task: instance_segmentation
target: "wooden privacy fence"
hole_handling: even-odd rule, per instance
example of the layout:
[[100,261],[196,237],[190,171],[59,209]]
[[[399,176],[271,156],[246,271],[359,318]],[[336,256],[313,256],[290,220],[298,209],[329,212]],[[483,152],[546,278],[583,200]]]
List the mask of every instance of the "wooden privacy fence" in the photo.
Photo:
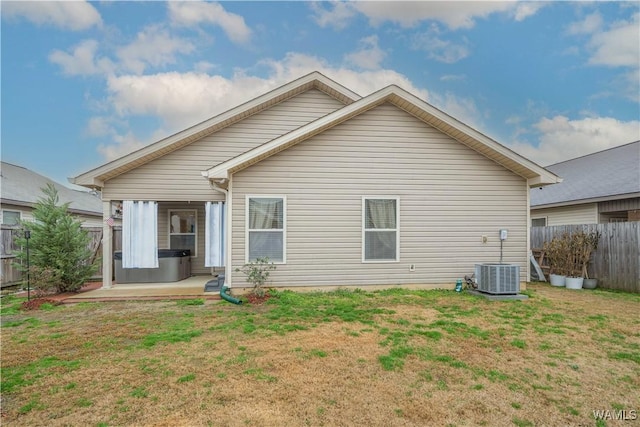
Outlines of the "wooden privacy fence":
[[590,277],[597,278],[600,287],[609,289],[640,293],[640,222],[633,222],[558,226],[546,227],[531,227],[531,249],[542,248],[545,242],[552,240],[556,236],[560,236],[564,233],[573,233],[583,231],[587,233],[594,232],[601,233],[598,247],[593,255],[588,271]]
[[[18,230],[12,227],[2,226],[0,237],[0,248],[1,276],[0,285],[2,287],[18,283],[23,280],[22,274],[13,264],[16,256],[12,253],[19,248],[15,247],[13,239]],[[101,227],[88,227],[84,229],[88,231],[90,239],[88,246],[92,254],[91,262],[99,261],[102,257],[102,243],[103,231]],[[114,251],[121,250],[121,227],[114,227],[113,232],[113,245]],[[102,262],[97,262],[98,269],[93,278],[99,280],[102,276]]]

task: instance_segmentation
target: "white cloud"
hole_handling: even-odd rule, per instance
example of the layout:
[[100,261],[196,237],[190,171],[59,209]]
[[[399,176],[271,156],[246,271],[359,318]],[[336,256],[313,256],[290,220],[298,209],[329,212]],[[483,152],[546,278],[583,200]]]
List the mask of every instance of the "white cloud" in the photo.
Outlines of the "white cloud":
[[54,50],[49,56],[49,60],[53,63],[57,64],[61,67],[64,74],[71,75],[90,75],[108,73],[112,71],[115,67],[113,63],[107,58],[96,58],[96,54],[98,47],[98,41],[89,39],[81,42],[71,49],[71,53],[58,50]]
[[252,31],[246,24],[242,16],[228,12],[217,2],[188,1],[182,2],[174,2],[172,1],[167,3],[171,22],[175,25],[188,27],[201,24],[212,24],[221,27],[229,39],[236,43],[244,44],[250,42]]
[[114,110],[119,115],[157,116],[173,130],[192,125],[249,99],[258,94],[261,85],[256,85],[244,78],[229,80],[223,77],[191,72],[187,73],[170,72],[150,75],[138,76],[134,75],[116,76],[110,77],[107,82],[107,87]]
[[194,45],[187,40],[170,35],[168,31],[160,26],[156,25],[146,28],[137,34],[136,39],[127,45],[116,48],[114,53],[119,61],[116,62],[106,57],[98,57],[99,44],[96,40],[90,39],[82,41],[67,52],[56,50],[52,51],[48,58],[51,62],[60,66],[64,74],[71,75],[91,75],[102,74],[107,75],[118,72],[130,72],[141,74],[150,66],[155,67],[161,67],[176,63],[176,54],[189,54],[195,50]]
[[412,41],[412,49],[421,50],[428,52],[428,57],[437,61],[449,64],[455,63],[468,56],[470,52],[466,44],[461,44],[455,43],[449,40],[444,40],[437,36],[439,32],[436,27],[432,27],[429,31],[415,34]]
[[378,26],[387,21],[393,22],[405,27],[412,27],[423,21],[431,20],[443,23],[451,29],[472,28],[475,24],[476,20],[486,18],[493,13],[507,13],[517,21],[521,21],[533,15],[548,3],[544,2],[479,1],[458,2],[454,1],[447,2],[441,1],[407,1],[403,2],[381,1],[362,1],[348,2],[337,1],[329,3],[329,7],[326,8],[315,2],[311,4],[314,19],[319,26],[324,27],[331,26],[337,29],[344,29],[358,13],[365,15],[373,26]]
[[150,142],[139,141],[130,131],[123,135],[113,135],[112,137],[115,144],[100,144],[97,149],[100,154],[108,161],[114,160],[141,148],[142,148]]
[[386,21],[391,21],[399,24],[404,27],[412,27],[421,21],[430,20],[440,21],[452,29],[467,28],[472,28],[477,18],[485,18],[494,13],[507,12],[515,8],[515,3],[509,2],[467,2],[463,4],[456,2],[433,2],[429,1],[419,2],[369,2],[364,1],[353,3],[354,7],[369,18],[371,25],[378,25]]
[[119,48],[116,53],[121,61],[120,65],[123,69],[130,70],[139,74],[143,73],[147,65],[158,67],[165,66],[176,62],[176,53],[184,54],[188,54],[194,51],[194,45],[187,40],[180,38],[171,36],[167,30],[158,25],[152,25],[137,34],[136,40],[126,46]]
[[3,1],[1,7],[3,18],[17,18],[21,17],[29,21],[38,25],[51,25],[63,29],[75,31],[85,30],[95,26],[101,27],[102,23],[101,17],[97,10],[89,3],[84,1]]
[[101,137],[106,136],[111,134],[112,132],[111,120],[107,117],[93,117],[89,119],[89,120],[85,129],[85,134],[91,137]]
[[637,68],[640,67],[640,13],[636,13],[630,21],[623,21],[615,23],[608,31],[599,32],[593,36],[588,46],[593,50],[593,54],[589,60],[590,64],[616,67],[620,66]]
[[361,39],[359,43],[361,48],[357,51],[345,55],[346,62],[360,68],[372,70],[380,68],[380,64],[386,56],[386,52],[378,47],[378,38],[375,34],[374,35]]
[[538,147],[519,141],[508,144],[511,148],[526,157],[544,166],[638,140],[640,136],[640,121],[634,120],[625,122],[611,117],[592,117],[576,120],[572,120],[564,116],[555,116],[551,118],[543,118],[533,126],[540,134]]
[[514,12],[514,19],[519,22],[524,20],[529,17],[534,15],[542,8],[549,4],[549,3],[541,1],[528,1],[526,2],[518,2],[516,8]]
[[601,29],[603,22],[602,16],[597,12],[595,12],[585,17],[582,21],[572,22],[566,29],[566,33],[570,35],[592,34]]
[[323,28],[330,26],[338,30],[343,29],[347,26],[352,17],[356,16],[356,11],[351,3],[339,1],[329,2],[331,7],[328,9],[323,8],[319,2],[312,2],[310,5],[314,14],[313,18],[318,25]]

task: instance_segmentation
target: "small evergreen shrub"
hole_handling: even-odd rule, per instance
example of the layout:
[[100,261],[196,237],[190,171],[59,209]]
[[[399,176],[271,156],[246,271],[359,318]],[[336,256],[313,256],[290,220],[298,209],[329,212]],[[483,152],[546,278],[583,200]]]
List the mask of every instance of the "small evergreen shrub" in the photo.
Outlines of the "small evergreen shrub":
[[15,252],[17,261],[15,265],[26,277],[27,269],[27,241],[25,237],[25,229],[30,230],[29,249],[30,279],[33,279],[34,288],[44,293],[52,291],[59,292],[76,292],[89,280],[98,267],[90,262],[92,253],[89,248],[90,239],[88,233],[81,226],[81,222],[68,213],[69,203],[59,204],[59,197],[56,188],[49,183],[46,188],[42,189],[44,196],[37,202],[33,212],[34,221],[21,221],[22,229],[15,237],[16,246],[22,248]]

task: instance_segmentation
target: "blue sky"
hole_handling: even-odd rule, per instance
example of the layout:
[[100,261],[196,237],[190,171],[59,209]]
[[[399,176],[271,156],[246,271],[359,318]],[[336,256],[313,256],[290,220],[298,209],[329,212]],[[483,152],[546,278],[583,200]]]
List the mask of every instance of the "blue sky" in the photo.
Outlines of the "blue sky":
[[1,54],[2,160],[30,168],[61,183],[74,176],[208,118],[316,69],[363,96],[394,82],[537,163],[546,165],[640,139],[640,2],[300,2],[1,2]]

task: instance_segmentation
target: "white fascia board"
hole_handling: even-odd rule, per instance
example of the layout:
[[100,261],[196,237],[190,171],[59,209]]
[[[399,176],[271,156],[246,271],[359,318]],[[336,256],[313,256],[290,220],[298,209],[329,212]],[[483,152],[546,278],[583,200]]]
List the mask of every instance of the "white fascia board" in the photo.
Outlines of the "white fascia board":
[[306,77],[312,77],[311,81],[312,80],[316,80],[320,82],[334,90],[340,93],[354,102],[361,99],[362,96],[341,85],[335,81],[330,79],[322,74],[318,72],[313,72]]
[[77,177],[70,177],[66,179],[69,183],[93,189],[101,188],[104,186],[104,182],[98,179],[94,176],[90,175],[89,176],[90,172],[86,173]]
[[224,169],[214,174],[212,174],[208,171],[201,171],[201,175],[205,178],[209,179],[210,180],[225,180],[229,179],[228,169]]
[[550,185],[563,182],[563,178],[560,177],[552,173],[547,171],[545,175],[540,175],[534,178],[527,179],[528,184],[530,188],[542,187],[543,186]]

